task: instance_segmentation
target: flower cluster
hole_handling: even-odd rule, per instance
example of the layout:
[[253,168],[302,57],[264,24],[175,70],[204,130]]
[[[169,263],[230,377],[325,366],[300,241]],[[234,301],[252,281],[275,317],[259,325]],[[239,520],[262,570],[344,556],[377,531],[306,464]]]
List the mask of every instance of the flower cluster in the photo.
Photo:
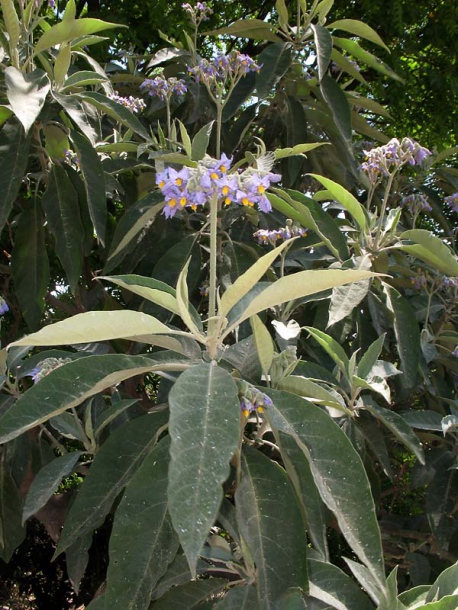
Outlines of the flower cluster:
[[4,298],[0,296],[0,315],[2,315],[9,311],[9,309],[8,305],[4,299]]
[[426,287],[427,279],[424,275],[420,274],[419,275],[411,277],[410,279],[411,283],[416,290],[421,290],[425,285]]
[[247,417],[253,412],[262,413],[264,409],[274,406],[272,400],[265,394],[244,380],[236,380],[237,385],[241,411],[244,416]]
[[206,155],[195,168],[184,167],[179,170],[168,167],[163,171],[157,173],[156,182],[165,198],[164,214],[168,218],[173,217],[177,211],[186,207],[196,210],[198,206],[203,205],[215,196],[226,205],[233,203],[250,207],[257,206],[260,211],[267,212],[271,211],[271,205],[265,193],[272,182],[277,182],[281,179],[280,175],[264,171],[249,168],[242,172],[228,173],[232,160],[223,154],[220,160],[214,159]]
[[158,97],[164,101],[171,98],[172,94],[176,94],[182,97],[188,91],[185,83],[183,80],[172,77],[166,79],[163,75],[159,75],[151,79],[147,79],[140,85],[140,89],[147,91],[149,95]]
[[145,102],[140,98],[136,98],[132,96],[126,97],[122,97],[116,92],[109,96],[112,100],[124,106],[133,113],[137,113],[141,111],[146,108]]
[[457,192],[447,197],[445,197],[445,203],[450,206],[451,210],[456,213],[458,213],[458,192]]
[[209,16],[213,14],[213,10],[209,7],[208,7],[206,2],[197,2],[194,8],[191,4],[187,3],[182,4],[182,8],[185,9],[190,18],[192,23],[197,27],[201,22],[209,19]]
[[417,214],[421,212],[431,212],[432,208],[426,196],[420,193],[415,193],[402,198],[401,205],[409,210],[413,214]]
[[286,227],[274,230],[260,229],[252,235],[257,239],[259,244],[264,245],[270,243],[275,244],[278,239],[287,240],[297,236],[305,236],[307,233],[307,231],[301,227],[292,226],[287,223]]
[[241,77],[253,71],[258,72],[262,68],[254,60],[247,55],[243,54],[235,50],[226,55],[219,55],[210,61],[202,59],[197,66],[187,69],[195,78],[197,82],[202,82],[210,87],[214,82],[225,83],[228,81],[236,81]]
[[458,288],[458,277],[451,277],[443,276],[441,280],[441,287],[445,290],[449,288],[456,289]]
[[50,357],[52,358],[47,358],[40,362],[35,368],[30,371],[30,375],[35,383],[39,381],[54,370],[65,364],[66,364],[72,361],[72,358],[58,358]]
[[382,176],[387,176],[396,171],[405,164],[414,165],[421,165],[424,160],[432,153],[429,150],[421,146],[418,142],[406,137],[400,141],[394,138],[385,145],[365,151],[366,160],[359,168],[369,176],[372,183],[376,183]]

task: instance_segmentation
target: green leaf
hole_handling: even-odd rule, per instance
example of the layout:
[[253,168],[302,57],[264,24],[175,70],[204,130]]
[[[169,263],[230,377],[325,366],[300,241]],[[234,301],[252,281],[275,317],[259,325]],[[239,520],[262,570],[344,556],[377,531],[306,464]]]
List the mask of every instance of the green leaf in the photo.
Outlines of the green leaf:
[[12,477],[2,463],[0,467],[0,557],[5,563],[9,562],[15,550],[24,539],[26,534],[25,528],[22,525],[21,520],[22,504],[18,489]]
[[365,400],[364,404],[366,409],[371,413],[389,429],[394,435],[397,438],[417,457],[421,464],[425,463],[423,451],[421,443],[418,437],[412,432],[411,428],[402,417],[393,411],[381,407],[375,404],[373,401]]
[[453,595],[458,595],[458,562],[443,570],[431,587],[426,597],[425,602],[430,602],[434,600],[439,600],[446,596]]
[[294,438],[284,433],[279,430],[277,440],[287,473],[301,502],[307,528],[307,534],[317,554],[324,561],[328,559],[327,518],[325,507],[314,481],[308,460]]
[[402,364],[403,380],[406,388],[415,388],[421,351],[420,334],[414,311],[407,300],[402,297],[398,291],[387,285],[383,286],[387,296],[387,305],[394,315],[394,328],[397,344],[398,351]]
[[150,606],[150,610],[197,610],[200,603],[211,598],[224,590],[228,585],[228,581],[220,578],[211,578],[206,580],[198,580],[174,587],[167,592]]
[[316,143],[310,143],[298,144],[292,147],[277,149],[274,151],[275,155],[275,159],[285,158],[290,156],[299,155],[305,154],[305,153],[327,144],[326,142]]
[[271,284],[251,300],[243,312],[239,314],[236,321],[225,331],[224,336],[226,336],[237,326],[244,320],[259,312],[291,300],[300,298],[333,288],[333,287],[368,278],[374,276],[370,272],[353,270],[336,270],[328,269],[324,270],[303,271],[282,278]]
[[105,22],[98,19],[88,18],[81,18],[76,20],[72,19],[58,23],[44,32],[36,44],[34,51],[34,55],[55,46],[70,42],[79,37],[88,35],[108,29],[120,27],[127,27],[120,24]]
[[349,286],[341,287],[337,287],[333,289],[330,301],[329,314],[327,328],[342,320],[352,313],[352,312],[361,302],[365,298],[370,286],[370,280],[364,280],[360,282],[354,282]]
[[222,600],[218,602],[213,606],[213,610],[258,610],[259,608],[256,587],[253,585],[245,585],[243,586],[235,587],[229,590]]
[[140,466],[156,445],[157,438],[164,428],[167,420],[167,412],[156,412],[136,418],[118,428],[100,448],[83,483],[79,488],[76,498],[69,511],[56,552],[56,556],[69,547],[78,539],[101,525],[119,493],[124,489]]
[[326,26],[329,29],[339,29],[369,41],[382,47],[389,52],[388,48],[375,30],[374,30],[368,25],[358,20],[348,19],[341,19],[331,23]]
[[188,290],[187,281],[187,277],[189,266],[191,259],[189,258],[180,273],[177,284],[176,295],[176,301],[181,319],[187,327],[196,338],[199,337],[205,342],[205,337],[197,325],[191,314],[190,310]]
[[309,174],[324,186],[337,201],[343,205],[343,206],[350,214],[354,219],[362,231],[367,231],[368,225],[366,214],[364,208],[355,197],[339,184],[329,179],[317,174]]
[[373,606],[369,598],[365,595],[361,589],[350,577],[337,567],[331,564],[309,558],[308,563],[310,586],[310,595],[340,610],[371,610]]
[[259,317],[260,316],[254,315],[250,320],[259,361],[261,364],[262,370],[267,379],[274,355],[274,344],[271,336],[266,327]]
[[320,89],[324,99],[330,110],[336,126],[340,134],[346,143],[348,151],[352,155],[352,150],[350,145],[352,136],[352,116],[349,104],[345,94],[337,82],[329,75],[325,74],[321,82]]
[[168,565],[176,554],[179,545],[177,536],[173,530],[167,510],[167,476],[169,460],[169,437],[165,437],[145,459],[130,481],[115,514],[109,549],[110,560],[107,575],[106,606],[126,610],[136,610],[142,608],[148,608],[153,588],[166,571]]
[[66,549],[66,558],[65,558],[67,574],[77,595],[79,593],[80,585],[86,569],[89,559],[89,550],[92,544],[92,533],[83,536],[74,542],[75,543]]
[[23,124],[26,135],[43,108],[46,98],[51,86],[48,76],[43,70],[37,69],[29,73],[24,73],[12,66],[8,66],[4,71],[5,82],[6,86],[6,92],[11,108],[18,119]]
[[88,115],[88,111],[79,99],[71,95],[59,94],[53,90],[52,94],[53,98],[60,104],[67,114],[72,120],[86,136],[93,145],[99,139],[97,134],[91,123],[90,117]]
[[403,82],[403,79],[394,72],[389,66],[372,54],[362,48],[355,40],[333,36],[334,43],[342,48],[356,59],[365,63],[372,68],[384,75],[398,81]]
[[358,365],[357,369],[357,373],[360,378],[366,379],[379,358],[381,352],[385,341],[386,333],[384,333],[376,340],[371,344],[361,358]]
[[266,416],[274,429],[283,431],[293,437],[304,452],[309,461],[314,480],[323,500],[335,515],[341,531],[354,552],[367,567],[380,588],[384,590],[385,580],[383,554],[379,529],[367,474],[359,456],[347,436],[325,411],[309,402],[291,394],[278,391],[265,390],[275,404],[266,411]]
[[241,534],[250,549],[256,565],[258,597],[261,607],[266,610],[273,610],[291,587],[297,587],[307,592],[308,587],[306,557],[307,539],[300,509],[293,489],[285,472],[274,462],[255,449],[244,450],[242,466],[242,476],[235,495],[238,523]]
[[458,610],[458,595],[453,595],[451,596],[446,596],[441,599],[437,601],[433,601],[425,604],[420,607],[426,610]]
[[24,203],[24,209],[19,219],[15,235],[14,246],[11,256],[11,269],[15,290],[21,309],[22,314],[31,330],[39,328],[45,304],[44,298],[48,290],[50,275],[49,263],[46,250],[44,220],[39,204],[35,200],[30,206]]
[[87,138],[75,131],[71,131],[71,138],[77,149],[79,163],[86,192],[89,212],[96,234],[102,245],[104,246],[107,217],[107,206],[105,182],[105,174],[99,156]]
[[102,75],[90,70],[85,70],[83,71],[79,71],[72,74],[65,80],[64,85],[61,89],[62,93],[63,92],[70,89],[81,87],[88,85],[97,85],[102,83],[108,81],[108,77]]
[[153,356],[109,355],[88,356],[60,366],[47,375],[27,391],[8,409],[0,417],[0,442],[5,442],[14,438],[33,427],[81,403],[86,399],[130,377],[156,371],[178,370],[188,367],[186,359],[169,352],[160,352]]
[[187,156],[192,158],[192,153],[191,140],[184,124],[178,119],[177,120],[178,124],[179,124],[181,139]]
[[238,448],[240,429],[240,409],[237,387],[230,374],[221,368],[212,364],[200,364],[182,373],[169,393],[170,415],[169,432],[172,438],[169,477],[169,508],[173,523],[190,566],[191,572],[195,578],[197,559],[208,533],[216,518],[223,495],[222,485],[229,473],[229,461]]
[[322,26],[317,24],[312,24],[311,26],[314,36],[317,58],[319,82],[320,80],[321,82],[329,67],[333,45],[332,37],[328,30]]
[[135,115],[123,105],[107,97],[101,93],[92,91],[85,91],[87,92],[72,95],[72,97],[92,105],[98,109],[130,129],[143,138],[148,141],[150,139],[148,133]]
[[131,274],[133,275],[107,276],[98,276],[98,280],[108,280],[160,306],[177,315],[181,315],[177,303],[175,289],[160,281],[155,279]]
[[64,169],[59,165],[53,165],[49,178],[48,187],[42,198],[42,204],[49,227],[56,241],[56,252],[67,276],[71,291],[75,294],[77,284],[80,277],[83,260],[83,252],[84,230],[79,209],[78,195]]
[[[340,69],[348,74],[355,79],[364,84],[367,85],[367,81],[361,74],[356,66],[352,63],[339,51],[334,47],[331,54],[331,58]],[[350,102],[350,95],[347,94],[347,98]]]
[[195,161],[201,160],[206,154],[213,126],[215,121],[211,121],[211,122],[203,126],[197,133],[194,137],[192,141],[191,152],[191,159]]
[[[186,557],[182,554],[177,554],[168,567],[167,571],[158,583],[152,594],[152,599],[158,599],[171,588],[175,586],[184,584],[191,581],[192,577]],[[197,565],[197,574],[199,575],[207,571],[209,565],[201,559]]]
[[443,274],[450,276],[458,276],[458,259],[451,249],[439,238],[428,230],[420,229],[413,229],[404,232],[400,235],[400,239],[414,242],[413,245],[404,244],[398,247],[408,253],[431,265]]
[[10,54],[16,49],[20,38],[20,26],[21,26],[15,7],[13,0],[1,0],[1,6],[4,25],[9,38]]
[[454,514],[458,492],[458,471],[454,466],[456,457],[449,451],[443,451],[439,456],[432,464],[435,472],[426,492],[426,512],[431,529],[436,539],[436,543],[438,548],[447,550],[453,535],[456,530],[456,518]]
[[83,454],[82,450],[65,454],[55,459],[41,469],[34,479],[29,489],[24,505],[22,516],[23,523],[45,505],[48,500],[54,493],[64,477],[68,476],[72,471],[79,458]]
[[304,327],[328,354],[340,369],[344,376],[349,376],[349,360],[345,352],[339,343],[329,335],[320,330],[309,327]]
[[293,53],[293,47],[291,43],[282,42],[278,42],[268,46],[262,51],[257,59],[257,63],[262,67],[256,75],[256,88],[257,94],[260,99],[265,99],[270,95],[279,81],[284,75],[290,66],[292,61]]
[[282,42],[280,38],[276,36],[271,25],[259,19],[244,19],[236,21],[229,26],[215,30],[204,32],[205,35],[213,35],[217,36],[224,35],[233,35],[239,37],[265,41],[278,42]]
[[309,400],[350,414],[346,409],[344,401],[337,392],[333,393],[311,380],[301,376],[294,375],[290,375],[277,382],[276,388],[282,390],[301,396]]
[[257,260],[246,272],[239,276],[235,282],[225,291],[220,301],[218,311],[218,315],[225,317],[228,313],[250,290],[265,274],[278,256],[290,243],[286,241]]
[[410,427],[417,429],[437,431],[442,432],[442,414],[429,410],[412,410],[400,412],[400,414]]

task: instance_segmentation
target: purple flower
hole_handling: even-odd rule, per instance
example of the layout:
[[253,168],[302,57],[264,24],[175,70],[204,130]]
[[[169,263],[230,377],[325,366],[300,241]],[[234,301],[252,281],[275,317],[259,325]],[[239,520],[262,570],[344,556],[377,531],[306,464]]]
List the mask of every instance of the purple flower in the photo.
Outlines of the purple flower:
[[415,193],[402,198],[401,205],[408,208],[411,213],[415,214],[419,212],[430,212],[432,209],[427,197],[421,193]]
[[410,279],[413,286],[416,290],[420,290],[423,288],[422,287],[426,285],[426,277],[423,275],[418,275],[416,276],[410,278]]
[[432,153],[417,142],[409,138],[404,138],[400,141],[394,138],[384,145],[365,152],[366,160],[361,164],[360,169],[366,173],[374,185],[382,176],[387,176],[392,172],[397,170],[407,163],[411,165],[421,165],[424,160]]
[[458,192],[456,192],[451,195],[445,198],[444,200],[446,204],[450,207],[453,212],[458,213]]
[[305,236],[307,233],[307,231],[301,227],[293,226],[288,226],[275,230],[267,230],[261,229],[255,232],[253,236],[258,239],[258,243],[262,245],[269,243],[275,244],[276,241],[280,239],[287,240],[293,237],[301,236]]
[[8,305],[4,299],[4,298],[0,296],[0,315],[2,315],[9,311],[9,309]]
[[133,96],[125,97],[119,96],[117,92],[110,95],[109,94],[109,98],[120,104],[124,106],[133,113],[137,113],[146,108],[146,104],[142,99],[138,98],[134,98]]
[[140,85],[140,89],[146,90],[150,96],[155,96],[164,101],[170,99],[173,93],[182,96],[188,91],[184,81],[173,77],[166,79],[163,75],[159,75],[152,79],[145,79],[143,83]]

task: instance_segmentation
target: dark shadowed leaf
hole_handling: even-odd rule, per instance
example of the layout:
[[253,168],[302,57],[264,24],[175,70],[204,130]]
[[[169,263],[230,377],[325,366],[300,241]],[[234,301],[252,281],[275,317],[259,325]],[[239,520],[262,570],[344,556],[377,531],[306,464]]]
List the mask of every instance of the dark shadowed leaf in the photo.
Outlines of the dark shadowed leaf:
[[228,580],[217,578],[211,578],[207,580],[199,580],[191,582],[172,588],[159,599],[150,605],[150,610],[192,610],[197,609],[200,603],[221,592],[228,586]]
[[218,36],[227,34],[243,38],[248,38],[258,40],[277,42],[281,42],[280,38],[276,36],[271,25],[259,19],[244,19],[233,22],[230,26],[210,31],[204,33],[207,35],[213,35]]
[[318,70],[319,80],[322,81],[328,69],[331,58],[331,55],[333,46],[332,37],[329,31],[321,25],[315,24],[310,25],[314,35],[314,37],[317,55]]
[[124,610],[139,610],[148,608],[153,588],[166,571],[178,549],[178,538],[172,527],[167,509],[167,478],[169,459],[169,437],[165,437],[145,459],[128,484],[115,515],[109,550],[110,561],[107,576],[107,589],[105,595],[107,606]]
[[[172,587],[186,583],[192,579],[191,573],[189,569],[189,565],[185,555],[178,553],[168,567],[167,571],[159,581],[152,595],[152,599],[158,599]],[[198,560],[197,567],[197,574],[199,575],[207,570],[208,564],[202,560]]]
[[89,559],[89,552],[92,542],[92,533],[89,533],[77,539],[71,546],[66,549],[66,568],[68,576],[76,593],[78,594],[81,582],[85,572]]
[[247,585],[230,589],[223,599],[215,604],[214,610],[258,610],[259,608],[256,587],[252,585]]
[[350,106],[344,93],[338,83],[331,77],[325,74],[322,79],[320,89],[324,99],[330,110],[335,123],[343,139],[348,145],[348,149],[351,151],[350,145],[352,133],[352,118]]
[[448,450],[437,456],[432,465],[435,471],[434,477],[428,487],[426,494],[426,511],[431,529],[436,538],[438,546],[442,549],[448,549],[453,534],[457,528],[456,520],[453,516],[458,496],[458,470],[453,467],[455,459]]
[[307,540],[301,512],[293,489],[284,470],[258,451],[250,449],[244,452],[242,471],[242,477],[236,492],[236,503],[238,524],[242,536],[249,547],[257,568],[257,583],[259,604],[264,610],[273,610],[292,586],[306,591],[308,586],[306,559]]
[[308,564],[310,583],[310,595],[330,604],[331,606],[340,610],[371,610],[373,607],[369,597],[366,596],[356,582],[334,565],[320,561],[309,559]]
[[259,98],[263,99],[268,96],[285,73],[291,64],[292,58],[292,47],[291,43],[279,42],[267,46],[261,53],[257,59],[257,63],[261,66],[261,70],[256,75],[256,90]]
[[19,495],[19,491],[12,477],[2,464],[0,468],[0,559],[7,563],[9,562],[13,553],[25,537],[26,530],[21,523],[22,503]]
[[208,533],[216,518],[223,496],[222,485],[229,473],[229,461],[238,448],[240,431],[240,410],[237,387],[231,375],[221,368],[210,364],[200,364],[184,372],[178,379],[169,394],[170,414],[169,431],[172,440],[168,490],[170,515],[194,576],[197,559]]

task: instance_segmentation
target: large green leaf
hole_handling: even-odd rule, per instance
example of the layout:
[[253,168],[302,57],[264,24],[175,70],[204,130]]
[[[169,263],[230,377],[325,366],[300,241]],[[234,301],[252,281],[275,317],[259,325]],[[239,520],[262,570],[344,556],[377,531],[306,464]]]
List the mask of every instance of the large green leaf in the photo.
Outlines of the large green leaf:
[[153,356],[139,356],[115,354],[88,356],[60,366],[47,375],[27,391],[8,409],[0,417],[0,442],[5,442],[18,436],[27,430],[42,423],[72,407],[79,405],[86,399],[130,377],[156,371],[179,370],[188,367],[187,359],[171,352],[160,352]]
[[388,48],[380,37],[369,25],[358,20],[350,19],[342,19],[333,22],[327,25],[327,28],[332,29],[339,29],[369,41],[382,47],[389,52]]
[[402,82],[403,79],[396,74],[388,65],[377,58],[377,57],[365,50],[354,40],[346,38],[341,38],[334,36],[334,43],[339,46],[350,54],[356,59],[365,63],[372,68],[389,77]]
[[357,223],[361,230],[366,231],[368,226],[368,223],[365,210],[362,205],[352,194],[339,184],[329,179],[317,174],[309,174],[323,185],[336,200],[343,205],[343,207],[347,210]]
[[230,374],[223,369],[212,364],[199,364],[181,374],[169,394],[170,413],[171,459],[169,474],[169,508],[173,523],[190,566],[192,574],[195,575],[197,559],[209,531],[215,520],[223,496],[222,485],[229,473],[229,461],[238,448],[240,431],[240,409],[237,387]]
[[283,76],[291,64],[293,48],[291,43],[278,42],[268,46],[262,51],[257,60],[261,67],[260,71],[256,75],[256,90],[259,98],[263,99],[270,95],[278,82]]
[[314,37],[317,56],[318,72],[319,81],[322,81],[327,72],[331,58],[331,55],[333,46],[332,37],[329,31],[321,25],[315,24],[310,25],[314,35]]
[[0,6],[2,10],[3,24],[8,34],[10,50],[10,54],[16,48],[20,38],[21,30],[21,25],[15,8],[15,4],[13,0],[1,0]]
[[225,35],[232,35],[244,38],[248,38],[258,40],[276,42],[281,42],[281,39],[275,35],[273,27],[269,24],[259,19],[244,19],[236,21],[229,26],[215,30],[205,32],[206,35],[212,35],[216,36]]
[[54,494],[62,479],[70,474],[82,453],[81,451],[77,451],[65,454],[55,459],[41,469],[34,479],[29,489],[23,509],[22,521],[24,522],[46,504],[50,497]]
[[12,208],[13,203],[19,191],[26,169],[28,161],[28,152],[30,144],[30,133],[27,137],[20,123],[9,122],[0,130],[0,232],[1,232]]
[[40,205],[36,201],[24,206],[24,211],[19,219],[15,235],[14,246],[11,257],[11,269],[16,295],[20,304],[22,313],[30,329],[35,330],[40,324],[45,304],[44,298],[48,290],[50,274],[49,264],[45,241],[44,217]]
[[107,575],[106,606],[114,609],[125,610],[139,610],[148,608],[153,588],[166,571],[168,565],[176,554],[179,545],[177,536],[172,527],[167,509],[167,476],[169,460],[169,437],[165,437],[145,459],[128,484],[120,504],[116,510],[110,542],[109,553],[110,560]]
[[434,235],[431,231],[422,229],[414,229],[403,232],[400,236],[400,239],[414,242],[412,245],[406,244],[399,246],[402,250],[430,264],[439,271],[449,276],[458,276],[458,259],[451,249],[438,237]]
[[366,295],[370,286],[370,280],[364,280],[360,282],[354,282],[348,286],[334,288],[332,294],[330,302],[328,323],[327,327],[331,326],[340,321],[352,313],[355,307],[359,305]]
[[195,161],[201,160],[206,154],[214,122],[214,120],[203,126],[197,133],[192,140],[191,151],[191,159]]
[[132,477],[155,446],[158,436],[165,426],[167,419],[167,412],[157,412],[139,417],[119,427],[102,446],[96,456],[88,474],[79,489],[76,498],[69,511],[56,552],[57,555],[68,548],[78,539],[102,524],[114,501],[118,495],[130,481]]
[[72,131],[71,138],[77,149],[79,163],[86,192],[90,216],[97,236],[103,246],[105,240],[105,236],[107,216],[107,206],[104,171],[99,156],[88,139],[76,131]]
[[355,553],[368,568],[383,592],[385,585],[384,564],[380,533],[369,483],[366,472],[360,458],[347,436],[326,412],[306,400],[281,391],[266,390],[275,404],[267,410],[266,414],[274,429],[280,430],[292,436],[303,450],[309,461],[315,483],[325,503],[334,512],[341,530],[347,541]]
[[444,597],[450,595],[458,595],[458,562],[457,562],[444,570],[438,577],[431,587],[425,599],[425,602],[430,602]]
[[70,42],[79,37],[88,35],[108,29],[120,27],[127,27],[120,24],[111,23],[92,18],[84,18],[76,20],[72,19],[64,20],[48,29],[44,32],[36,44],[33,52],[37,54],[45,50],[55,46]]
[[297,587],[306,592],[308,587],[306,555],[307,541],[303,520],[296,496],[286,473],[274,462],[258,451],[250,449],[244,452],[242,467],[242,477],[235,495],[239,528],[242,536],[250,549],[256,565],[258,597],[262,610],[274,610],[291,587]]
[[369,278],[375,275],[369,272],[354,270],[338,270],[329,269],[325,270],[317,270],[303,271],[284,277],[269,285],[259,294],[252,299],[244,310],[224,333],[225,337],[244,320],[259,312],[291,300],[300,298],[320,292],[334,287]]
[[24,73],[12,66],[8,66],[4,71],[4,75],[6,86],[6,92],[11,108],[18,119],[23,124],[26,135],[40,113],[44,105],[48,93],[51,87],[51,84],[47,75],[43,70],[37,69],[29,73]]
[[239,587],[235,587],[229,590],[222,600],[216,603],[212,610],[258,610],[259,606],[258,603],[256,587],[252,585],[246,585]]
[[228,581],[220,578],[212,578],[205,580],[198,580],[174,587],[164,594],[161,598],[150,605],[150,610],[197,610],[201,602],[211,598],[224,590],[228,585]]
[[49,227],[56,241],[56,252],[67,276],[70,287],[74,295],[80,277],[83,260],[84,229],[81,218],[77,194],[65,170],[59,165],[54,165],[50,173],[48,187],[42,198],[42,204]]
[[15,550],[25,537],[25,529],[22,525],[21,520],[22,504],[18,489],[11,475],[2,463],[0,466],[0,557],[5,563],[9,562]]
[[97,132],[91,123],[91,117],[87,107],[77,98],[71,95],[57,94],[59,93],[53,91],[52,95],[54,98],[62,107],[71,119],[86,136],[92,144],[95,144],[98,138]]

